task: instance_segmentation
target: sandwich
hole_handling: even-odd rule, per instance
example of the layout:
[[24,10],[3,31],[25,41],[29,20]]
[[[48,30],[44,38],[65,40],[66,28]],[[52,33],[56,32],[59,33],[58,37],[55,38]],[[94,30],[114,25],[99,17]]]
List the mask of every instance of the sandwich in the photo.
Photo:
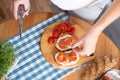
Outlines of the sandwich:
[[58,38],[55,45],[57,49],[61,51],[65,51],[71,49],[71,47],[78,39],[78,37],[73,35],[67,34]]
[[69,66],[77,63],[79,60],[80,59],[79,54],[75,53],[72,49],[71,51],[59,52],[55,54],[55,61],[59,64],[65,66]]

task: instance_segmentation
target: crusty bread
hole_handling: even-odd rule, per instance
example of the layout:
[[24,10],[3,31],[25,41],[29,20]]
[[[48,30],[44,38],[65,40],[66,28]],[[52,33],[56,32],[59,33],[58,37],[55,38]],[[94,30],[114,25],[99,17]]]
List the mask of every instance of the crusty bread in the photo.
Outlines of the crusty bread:
[[61,51],[64,51],[71,48],[71,46],[66,47],[68,48],[61,49],[59,46],[59,42],[60,40],[65,38],[68,37],[72,37],[72,35],[68,34],[67,33],[66,35],[59,37],[56,42],[55,45],[56,48]]
[[82,71],[81,74],[81,76],[80,80],[95,80],[105,73],[107,71],[113,67],[117,62],[118,61],[117,56],[110,54],[112,55],[107,55],[102,57],[96,58],[96,59],[92,61],[90,65],[85,67]]
[[77,60],[75,61],[73,61],[69,62],[69,55],[72,51],[73,53],[72,49],[71,51],[66,51],[64,52],[66,55],[67,60],[64,62],[59,62],[57,59],[58,56],[60,52],[56,53],[55,55],[55,59],[58,64],[60,64],[65,67],[66,66],[74,65],[75,64],[79,61],[80,57],[79,54],[76,53]]
[[[57,49],[61,51],[65,51],[71,49],[71,47],[79,38],[77,36],[69,34],[65,34],[61,36],[57,39],[57,40],[55,44],[55,46]],[[60,43],[62,39],[62,44],[64,44],[64,47],[62,48],[60,47]]]

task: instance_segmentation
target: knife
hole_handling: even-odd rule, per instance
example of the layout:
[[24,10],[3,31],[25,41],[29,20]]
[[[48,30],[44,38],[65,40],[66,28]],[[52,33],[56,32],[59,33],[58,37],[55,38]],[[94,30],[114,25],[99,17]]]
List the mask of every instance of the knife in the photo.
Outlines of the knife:
[[24,5],[20,4],[18,8],[18,20],[19,28],[20,38],[22,38],[22,30],[24,18],[24,15],[25,9]]

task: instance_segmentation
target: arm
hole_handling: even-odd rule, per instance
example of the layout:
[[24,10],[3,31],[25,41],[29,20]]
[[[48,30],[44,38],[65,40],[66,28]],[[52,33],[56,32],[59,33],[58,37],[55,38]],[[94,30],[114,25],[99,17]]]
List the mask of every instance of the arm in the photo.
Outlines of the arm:
[[107,26],[108,28],[108,25],[118,18],[119,16],[120,18],[120,0],[114,0],[112,4],[111,5],[107,10],[101,17],[93,26],[91,30],[93,29],[95,32],[95,29],[98,34],[99,32],[98,36]]
[[[82,56],[84,55],[88,55],[94,52],[95,50],[97,41],[100,34],[106,27],[120,16],[120,0],[114,0],[112,4],[111,5],[107,10],[101,17],[92,27],[83,37],[72,46],[73,50],[78,53]],[[82,49],[78,47],[79,45],[82,46]]]

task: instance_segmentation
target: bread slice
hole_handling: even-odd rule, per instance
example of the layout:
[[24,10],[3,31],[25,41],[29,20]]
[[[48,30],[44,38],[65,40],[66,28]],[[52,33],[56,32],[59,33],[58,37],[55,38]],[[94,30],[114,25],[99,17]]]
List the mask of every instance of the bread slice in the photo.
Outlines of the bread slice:
[[[65,57],[65,61],[61,62],[58,60],[58,56],[59,57],[61,52],[56,53],[55,56],[55,61],[59,64],[65,66],[69,66],[75,64],[79,61],[80,57],[79,54],[78,54],[74,52],[73,51],[73,50],[70,51],[62,52],[63,54],[62,58],[64,56]],[[70,55],[72,52],[75,53],[76,60],[71,61],[71,56]],[[74,56],[73,55],[73,57],[74,57]]]
[[[55,44],[56,48],[61,51],[65,51],[71,49],[72,44],[74,44],[78,39],[78,37],[73,35],[67,34],[65,34],[65,35],[58,38]],[[62,48],[60,46],[60,42],[63,40],[65,42],[62,44],[66,46]],[[69,45],[67,45],[68,42]],[[68,41],[68,39],[69,39],[69,40]]]

